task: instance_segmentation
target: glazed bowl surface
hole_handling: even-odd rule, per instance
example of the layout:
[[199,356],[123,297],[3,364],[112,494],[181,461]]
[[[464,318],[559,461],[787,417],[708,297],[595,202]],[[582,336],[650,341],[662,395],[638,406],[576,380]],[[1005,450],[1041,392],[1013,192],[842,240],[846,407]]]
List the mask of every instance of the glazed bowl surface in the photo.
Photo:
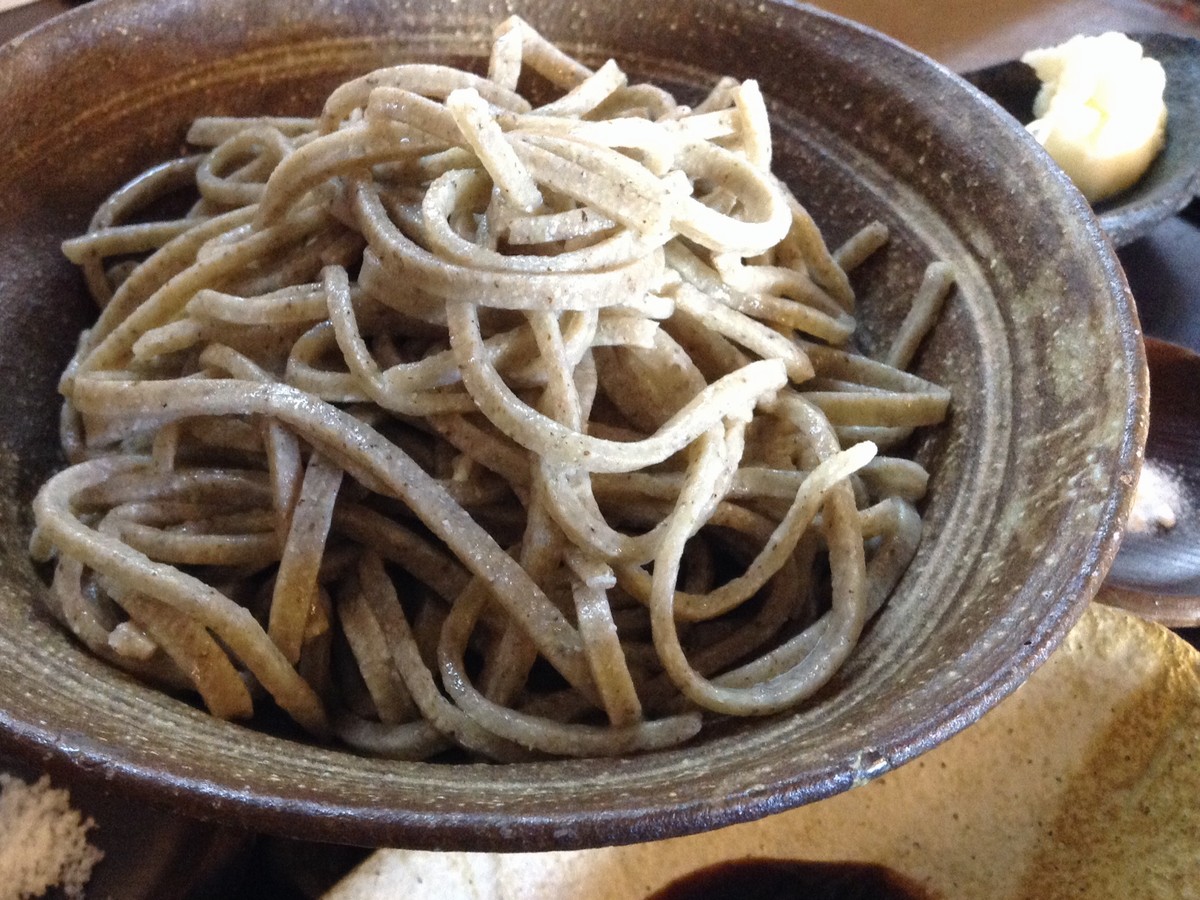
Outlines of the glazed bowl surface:
[[[0,183],[0,520],[0,740],[9,749],[69,777],[103,779],[119,790],[185,814],[279,834],[338,842],[442,849],[531,850],[638,842],[719,827],[827,797],[906,762],[966,726],[1019,685],[1055,647],[1095,593],[1114,555],[1146,435],[1146,376],[1137,318],[1117,262],[1084,201],[1017,124],[951,73],[885,38],[819,11],[786,3],[695,0],[617,4],[586,0],[498,3],[481,0],[326,0],[300,5],[281,0],[96,0],[0,48],[0,95],[6,115]],[[904,314],[894,301],[913,292],[927,263],[940,257],[955,265],[960,285],[923,350],[917,371],[953,392],[950,419],[915,449],[933,474],[925,507],[926,535],[916,559],[842,671],[816,698],[792,713],[731,722],[679,749],[620,759],[445,765],[376,760],[211,718],[193,704],[144,685],[88,655],[40,609],[44,581],[27,556],[33,493],[62,463],[57,436],[57,377],[95,311],[58,245],[82,230],[101,198],[133,174],[180,151],[188,123],[200,114],[313,114],[333,85],[382,64],[417,60],[480,66],[493,27],[514,11],[586,62],[615,58],[632,74],[694,99],[723,74],[758,79],[772,112],[777,168],[835,245],[872,218],[888,224],[893,239],[856,277],[862,342],[876,346]]]

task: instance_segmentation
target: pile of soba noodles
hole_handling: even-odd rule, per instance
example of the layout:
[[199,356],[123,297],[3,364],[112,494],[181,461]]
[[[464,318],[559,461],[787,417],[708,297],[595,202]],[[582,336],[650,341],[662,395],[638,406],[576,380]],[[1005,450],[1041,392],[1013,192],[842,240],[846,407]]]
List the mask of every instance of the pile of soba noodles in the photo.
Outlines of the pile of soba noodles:
[[[632,84],[613,61],[592,72],[515,18],[497,30],[486,77],[434,64],[380,69],[335,89],[318,118],[198,119],[187,137],[197,154],[149,170],[107,199],[85,235],[64,244],[102,309],[63,377],[63,447],[71,465],[46,483],[35,500],[34,556],[54,560],[51,610],[94,653],[166,689],[196,692],[214,715],[238,719],[271,702],[311,733],[394,758],[520,759],[632,753],[688,742],[713,715],[767,715],[801,703],[836,673],[917,550],[925,470],[885,450],[946,415],[948,392],[904,371],[952,283],[946,266],[932,263],[894,342],[878,360],[852,350],[854,298],[847,274],[888,237],[875,223],[831,253],[806,210],[770,172],[772,148],[764,99],[754,81],[722,80],[691,109],[651,84]],[[556,99],[535,107],[517,85],[547,92]]]

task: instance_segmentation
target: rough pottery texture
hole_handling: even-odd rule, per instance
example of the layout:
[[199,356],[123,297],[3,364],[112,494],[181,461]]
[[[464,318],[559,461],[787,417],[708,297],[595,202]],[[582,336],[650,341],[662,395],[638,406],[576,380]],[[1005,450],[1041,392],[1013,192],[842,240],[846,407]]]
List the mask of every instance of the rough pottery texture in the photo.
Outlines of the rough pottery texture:
[[[329,0],[299,6],[282,0],[181,0],[169,3],[99,0],[0,50],[0,94],[7,109],[0,191],[0,570],[0,732],[7,747],[56,769],[107,779],[122,790],[191,814],[284,834],[334,841],[444,849],[550,849],[642,841],[717,827],[823,798],[904,762],[961,729],[1020,683],[1057,644],[1097,589],[1116,547],[1145,433],[1145,368],[1134,312],[1116,261],[1088,209],[1017,124],[950,73],[890,42],[825,14],[787,4],[700,0],[658,3]],[[554,41],[594,62],[613,55],[632,73],[693,97],[723,74],[758,78],[773,112],[778,168],[834,243],[875,217],[891,226],[894,239],[857,277],[862,339],[868,350],[904,315],[893,299],[910,295],[928,261],[942,257],[957,265],[961,285],[923,352],[920,372],[953,390],[951,421],[917,449],[933,473],[926,513],[926,540],[896,593],[837,679],[809,704],[790,714],[725,724],[694,746],[634,758],[500,765],[429,765],[378,761],[212,719],[191,704],[142,685],[85,654],[38,609],[42,583],[26,557],[30,497],[58,464],[55,383],[81,329],[93,316],[78,276],[57,251],[61,239],[81,231],[102,196],[146,165],[178,153],[188,121],[200,113],[312,113],[333,84],[388,61],[433,60],[478,64],[493,25],[518,11]]]

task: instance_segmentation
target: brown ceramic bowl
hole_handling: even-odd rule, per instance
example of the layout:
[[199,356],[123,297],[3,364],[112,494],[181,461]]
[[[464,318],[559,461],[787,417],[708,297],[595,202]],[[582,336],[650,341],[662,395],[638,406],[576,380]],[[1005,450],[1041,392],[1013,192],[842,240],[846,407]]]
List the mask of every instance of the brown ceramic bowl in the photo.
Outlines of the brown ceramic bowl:
[[[879,36],[813,10],[779,2],[542,0],[499,6],[487,0],[331,0],[297,5],[286,0],[98,0],[0,50],[0,93],[5,125],[0,141],[0,698],[1,744],[54,770],[108,780],[133,796],[250,828],[333,841],[460,849],[548,849],[640,841],[721,826],[819,799],[898,766],[967,725],[1019,684],[1052,650],[1095,592],[1114,554],[1145,432],[1146,375],[1137,322],[1120,270],[1086,205],[1014,122],[950,73]],[[954,392],[951,420],[919,448],[934,475],[926,509],[927,537],[910,571],[843,671],[815,701],[792,714],[733,722],[693,746],[629,759],[458,766],[381,762],[215,720],[184,701],[149,689],[87,655],[38,610],[43,584],[26,558],[30,497],[57,465],[55,377],[92,314],[75,271],[58,255],[59,241],[79,231],[105,192],[145,166],[177,152],[188,121],[199,113],[312,112],[331,86],[351,74],[397,59],[477,60],[496,21],[511,9],[523,13],[550,37],[591,60],[614,56],[633,72],[692,95],[722,73],[758,78],[773,107],[778,166],[835,242],[874,216],[890,224],[895,237],[861,277],[861,317],[867,344],[898,320],[892,299],[912,290],[926,261],[941,256],[958,266],[962,286],[925,348],[920,370]]]

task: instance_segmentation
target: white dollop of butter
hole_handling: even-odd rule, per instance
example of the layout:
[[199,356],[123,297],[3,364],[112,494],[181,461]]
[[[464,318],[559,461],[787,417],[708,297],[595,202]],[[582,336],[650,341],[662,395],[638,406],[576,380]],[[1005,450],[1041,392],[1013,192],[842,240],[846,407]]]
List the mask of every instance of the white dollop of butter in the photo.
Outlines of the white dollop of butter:
[[1165,143],[1167,111],[1164,99],[1165,74],[1160,62],[1143,55],[1142,46],[1121,33],[1111,32],[1096,36],[1077,36],[1058,46],[1030,51],[1022,57],[1043,83],[1034,105],[1035,120],[1026,127],[1074,182],[1088,200],[1094,202],[1126,189],[1141,177]]

